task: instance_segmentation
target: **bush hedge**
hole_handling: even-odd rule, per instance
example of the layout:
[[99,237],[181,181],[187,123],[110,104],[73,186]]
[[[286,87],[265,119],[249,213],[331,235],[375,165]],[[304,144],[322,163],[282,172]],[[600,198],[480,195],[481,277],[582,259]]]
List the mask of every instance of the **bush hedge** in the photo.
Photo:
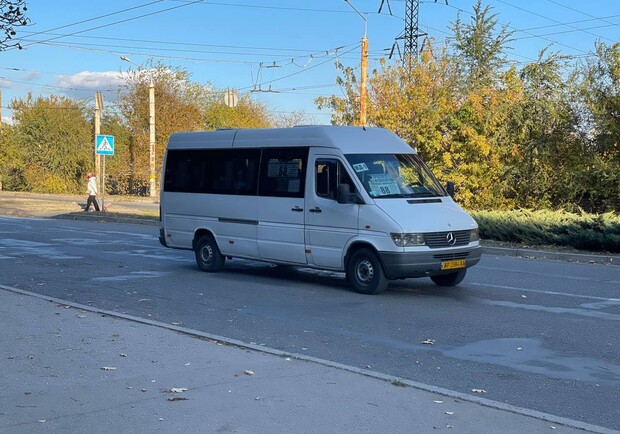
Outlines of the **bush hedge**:
[[469,212],[479,224],[481,238],[499,241],[532,244],[569,246],[577,249],[620,253],[620,216],[615,213],[596,214],[580,213],[573,213],[562,211],[520,209],[511,211],[475,211]]

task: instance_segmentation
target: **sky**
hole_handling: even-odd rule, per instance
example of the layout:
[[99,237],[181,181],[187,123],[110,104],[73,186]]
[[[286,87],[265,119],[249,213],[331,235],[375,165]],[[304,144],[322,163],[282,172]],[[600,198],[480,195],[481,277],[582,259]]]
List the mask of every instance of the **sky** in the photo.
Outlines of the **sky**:
[[[303,112],[307,123],[329,124],[329,110],[318,110],[314,101],[319,96],[343,95],[336,83],[336,62],[355,68],[359,75],[362,36],[366,33],[369,47],[369,71],[378,68],[379,58],[388,58],[394,46],[391,62],[399,62],[398,47],[402,53],[405,11],[408,0],[243,0],[117,0],[95,1],[73,0],[26,0],[30,25],[17,29],[16,40],[23,46],[23,50],[11,49],[0,52],[0,89],[2,97],[2,123],[11,122],[10,101],[29,95],[46,97],[53,94],[83,99],[93,104],[95,91],[103,91],[105,109],[113,109],[116,92],[128,69],[141,69],[150,61],[187,70],[193,81],[220,90],[232,89],[264,104],[274,116]],[[514,32],[507,58],[519,67],[534,61],[543,48],[570,56],[573,62],[585,61],[594,48],[595,41],[611,44],[620,41],[620,0],[484,0],[500,24]],[[441,44],[452,36],[451,25],[459,17],[464,22],[469,22],[475,0],[419,0],[420,43],[431,37]]]

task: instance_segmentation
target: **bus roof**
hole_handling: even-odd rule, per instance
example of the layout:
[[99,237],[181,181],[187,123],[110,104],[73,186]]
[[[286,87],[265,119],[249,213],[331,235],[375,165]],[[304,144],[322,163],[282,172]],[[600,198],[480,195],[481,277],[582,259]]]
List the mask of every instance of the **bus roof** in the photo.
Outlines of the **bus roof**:
[[387,153],[415,153],[415,151],[400,138],[386,129],[352,126],[316,125],[318,126],[299,126],[287,128],[257,129],[227,129],[214,131],[173,133],[168,143],[168,149],[228,148],[285,147],[315,146],[340,149],[344,154]]

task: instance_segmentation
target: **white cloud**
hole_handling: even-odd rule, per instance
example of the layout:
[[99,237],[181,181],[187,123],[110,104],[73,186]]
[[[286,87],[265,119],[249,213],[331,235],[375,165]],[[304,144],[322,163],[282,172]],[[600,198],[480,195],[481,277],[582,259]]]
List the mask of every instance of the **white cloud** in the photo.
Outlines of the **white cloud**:
[[30,72],[24,75],[22,79],[25,81],[33,81],[39,78],[42,75],[37,71],[30,71]]
[[69,97],[79,99],[92,98],[96,91],[104,91],[106,99],[113,100],[116,98],[116,91],[125,81],[123,77],[125,74],[118,71],[107,71],[101,72],[83,71],[76,74],[68,75],[62,75],[55,79],[54,86],[59,87],[58,92],[63,93]]
[[124,83],[123,74],[117,71],[110,71],[98,72],[85,71],[70,75],[60,75],[55,81],[57,86],[65,88],[69,88],[81,90],[89,90],[93,91],[100,90],[105,90],[113,88],[116,88]]
[[11,117],[6,116],[2,116],[2,124],[5,125],[13,125],[13,118]]

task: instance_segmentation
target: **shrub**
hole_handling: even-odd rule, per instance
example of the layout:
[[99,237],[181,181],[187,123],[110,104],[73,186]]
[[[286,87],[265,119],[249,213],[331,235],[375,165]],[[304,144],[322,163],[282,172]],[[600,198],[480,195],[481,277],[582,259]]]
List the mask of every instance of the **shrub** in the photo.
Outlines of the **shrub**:
[[620,253],[620,216],[611,212],[602,214],[574,213],[559,211],[522,209],[510,211],[472,211],[472,215],[479,225],[481,237],[501,241],[531,244],[570,246],[579,249]]

